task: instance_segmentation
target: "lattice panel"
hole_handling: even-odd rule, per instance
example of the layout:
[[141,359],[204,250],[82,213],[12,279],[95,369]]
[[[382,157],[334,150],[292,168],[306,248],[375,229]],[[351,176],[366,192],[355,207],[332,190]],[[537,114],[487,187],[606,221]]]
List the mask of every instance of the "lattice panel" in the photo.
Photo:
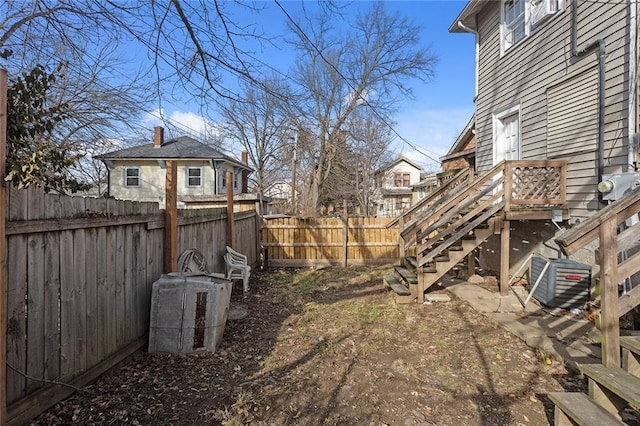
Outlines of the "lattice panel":
[[545,205],[560,204],[562,201],[562,173],[560,167],[548,166],[514,166],[513,170],[512,203],[517,204],[534,205]]

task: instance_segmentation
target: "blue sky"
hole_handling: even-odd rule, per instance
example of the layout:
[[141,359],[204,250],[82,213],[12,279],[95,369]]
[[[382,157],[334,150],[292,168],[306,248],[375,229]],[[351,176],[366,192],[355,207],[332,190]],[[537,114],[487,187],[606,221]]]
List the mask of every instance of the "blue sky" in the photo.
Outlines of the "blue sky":
[[[387,1],[386,7],[406,15],[422,26],[422,44],[428,47],[439,59],[433,79],[428,83],[413,82],[415,99],[408,99],[400,105],[399,112],[393,120],[397,123],[393,128],[403,137],[435,159],[445,154],[457,136],[463,129],[473,113],[473,100],[475,84],[475,42],[473,34],[450,34],[447,29],[465,6],[466,1],[451,0],[429,1]],[[258,15],[236,17],[237,19],[258,20],[255,26],[266,34],[281,35],[287,34],[285,14],[273,2],[256,2],[263,8]],[[198,127],[198,111],[192,111],[185,105],[166,103],[164,112],[173,120],[191,127]],[[411,146],[398,140],[394,148],[395,154],[403,154],[421,164],[426,170],[434,171],[438,166],[433,160],[413,150]],[[288,67],[294,55],[284,46],[281,50],[272,49],[262,52],[261,59],[270,65],[278,67]],[[297,16],[304,3],[294,0],[280,2],[291,16]],[[367,6],[368,1],[357,1],[350,3],[349,8]],[[315,2],[305,2],[304,7],[314,6]]]

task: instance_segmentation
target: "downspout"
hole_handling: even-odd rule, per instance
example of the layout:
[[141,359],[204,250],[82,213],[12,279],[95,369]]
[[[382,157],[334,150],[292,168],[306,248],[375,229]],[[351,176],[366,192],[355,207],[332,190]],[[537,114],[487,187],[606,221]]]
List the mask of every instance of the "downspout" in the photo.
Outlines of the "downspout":
[[[572,0],[572,33],[571,37],[572,53],[574,57],[579,58],[597,48],[598,64],[598,128],[597,151],[597,173],[598,183],[602,181],[602,177],[604,172],[604,138],[605,116],[605,67],[606,45],[604,39],[600,38],[587,43],[582,49],[578,50],[577,45],[577,14],[578,0]],[[598,191],[600,201],[602,202],[602,193]]]
[[479,32],[471,28],[464,25],[462,21],[458,21],[457,26],[461,29],[467,32],[475,34],[475,89],[474,102],[478,95],[479,91],[479,55],[480,51],[479,42]]
[[630,11],[629,34],[629,83],[628,106],[628,150],[626,172],[635,172],[637,168],[636,152],[638,143],[637,138],[638,133],[636,128],[637,124],[636,118],[637,116],[637,80],[638,76],[636,67],[637,67],[638,48],[637,31],[638,20],[637,17],[637,0],[630,0],[629,5]]

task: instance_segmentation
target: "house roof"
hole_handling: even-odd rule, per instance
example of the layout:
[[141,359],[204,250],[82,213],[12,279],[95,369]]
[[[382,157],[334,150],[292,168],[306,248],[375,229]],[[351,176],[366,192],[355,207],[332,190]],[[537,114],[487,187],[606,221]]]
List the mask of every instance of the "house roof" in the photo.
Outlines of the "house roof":
[[473,114],[469,121],[462,132],[458,136],[456,140],[449,150],[446,155],[440,158],[441,161],[448,159],[453,158],[475,152],[475,148],[471,149],[464,150],[465,146],[472,136],[475,128],[475,114]]
[[160,160],[183,159],[195,159],[222,160],[233,164],[241,168],[252,171],[254,170],[247,165],[223,153],[211,146],[207,145],[187,136],[183,136],[165,141],[160,147],[155,147],[153,143],[145,144],[119,150],[95,156],[94,158],[104,160],[139,159],[153,159]]
[[383,172],[404,161],[412,166],[417,169],[420,170],[422,169],[420,165],[413,161],[403,156],[399,156],[399,157],[392,161],[382,166],[377,170],[376,169],[375,174],[378,174]]
[[467,4],[454,21],[450,26],[449,32],[458,33],[469,32],[463,28],[462,28],[457,24],[460,22],[467,27],[472,29],[477,30],[475,22],[472,18],[480,11],[489,0],[469,0]]

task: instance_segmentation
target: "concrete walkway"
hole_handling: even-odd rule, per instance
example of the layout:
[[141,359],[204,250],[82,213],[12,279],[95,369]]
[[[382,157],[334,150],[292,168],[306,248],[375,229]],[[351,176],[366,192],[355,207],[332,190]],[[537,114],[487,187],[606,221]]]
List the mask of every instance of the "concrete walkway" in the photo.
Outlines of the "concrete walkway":
[[562,361],[570,368],[576,368],[575,363],[598,363],[600,359],[599,333],[591,322],[563,310],[542,307],[532,300],[523,308],[520,300],[524,301],[526,297],[526,292],[522,286],[514,286],[507,296],[502,296],[497,292],[491,292],[477,285],[456,280],[442,282],[442,287],[461,299],[467,302],[476,310],[497,323],[524,341],[530,347],[541,350],[548,356],[558,361]]

